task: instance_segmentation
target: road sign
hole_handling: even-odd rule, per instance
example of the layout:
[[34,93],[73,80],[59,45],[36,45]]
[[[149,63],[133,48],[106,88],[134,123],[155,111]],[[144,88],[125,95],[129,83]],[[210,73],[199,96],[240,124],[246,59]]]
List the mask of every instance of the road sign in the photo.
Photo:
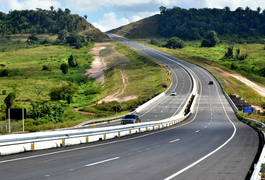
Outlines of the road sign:
[[254,113],[254,108],[252,107],[243,107],[243,113]]
[[6,112],[6,117],[11,119],[15,119],[19,120],[26,119],[26,109],[10,109],[10,113],[8,116],[8,109]]

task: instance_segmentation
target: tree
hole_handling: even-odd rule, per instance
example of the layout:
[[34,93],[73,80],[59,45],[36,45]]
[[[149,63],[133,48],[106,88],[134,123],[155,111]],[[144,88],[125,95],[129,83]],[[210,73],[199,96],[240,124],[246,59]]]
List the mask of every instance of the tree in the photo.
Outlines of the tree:
[[87,17],[88,17],[85,13],[84,17],[87,21]]
[[231,46],[227,48],[227,52],[225,53],[224,57],[229,58],[233,58],[233,50],[234,46]]
[[71,12],[67,7],[65,10],[65,15],[69,15]]
[[87,27],[87,26],[88,25],[84,25],[82,26],[85,31]]
[[212,30],[213,31],[209,31],[206,37],[207,38],[203,40],[201,44],[201,47],[212,47],[217,46],[215,45],[219,43],[219,38],[218,40],[217,34],[216,32]]
[[28,42],[30,42],[35,43],[39,41],[39,38],[38,38],[36,33],[31,34],[28,38],[27,41]]
[[166,10],[166,7],[162,6],[160,6],[159,9],[161,14],[164,14]]
[[14,91],[10,93],[9,93],[7,97],[4,99],[4,103],[6,104],[6,108],[8,109],[12,107],[14,105],[14,101],[16,97],[16,92]]
[[65,30],[61,30],[58,34],[58,35],[57,39],[63,41],[65,41],[68,36],[68,34],[67,30],[63,29]]
[[69,66],[67,65],[69,64],[63,63],[62,63],[60,67],[60,68],[62,71],[62,73],[67,74]]
[[178,48],[184,48],[185,46],[185,45],[184,41],[183,41],[177,37],[173,37],[169,39],[166,45],[166,47],[175,49]]
[[68,58],[68,63],[70,67],[74,67],[78,66],[78,65],[77,61],[75,64],[73,55],[69,55],[71,56]]
[[78,87],[74,84],[70,82],[67,83],[69,84],[63,84],[62,86],[54,87],[51,89],[50,95],[49,93],[51,100],[67,100],[67,101],[69,105],[72,101],[74,93],[78,90]]

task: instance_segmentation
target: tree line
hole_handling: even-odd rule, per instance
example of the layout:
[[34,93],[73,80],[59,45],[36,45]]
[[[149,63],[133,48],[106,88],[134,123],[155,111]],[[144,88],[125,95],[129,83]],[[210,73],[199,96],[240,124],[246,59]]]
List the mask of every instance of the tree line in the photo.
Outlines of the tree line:
[[[31,34],[35,33],[40,34],[48,33],[57,34],[64,29],[69,32],[73,32],[74,31],[79,32],[87,29],[88,28],[95,28],[83,18],[78,15],[72,15],[70,10],[67,8],[63,11],[60,7],[56,11],[52,5],[49,10],[42,9],[38,8],[35,10],[10,10],[8,14],[0,12],[0,34],[3,36],[15,34]],[[87,14],[83,16],[87,19]]]
[[262,11],[259,6],[255,11],[247,7],[244,10],[241,6],[232,12],[228,6],[222,9],[212,8],[214,9],[206,8],[200,9],[192,8],[188,9],[183,9],[179,7],[174,7],[171,9],[162,6],[158,9],[160,9],[160,15],[159,20],[158,33],[164,37],[178,37],[184,40],[196,40],[206,38],[208,32],[213,30],[220,36],[228,36],[238,35],[243,38],[254,37],[264,37],[265,33],[265,10]]

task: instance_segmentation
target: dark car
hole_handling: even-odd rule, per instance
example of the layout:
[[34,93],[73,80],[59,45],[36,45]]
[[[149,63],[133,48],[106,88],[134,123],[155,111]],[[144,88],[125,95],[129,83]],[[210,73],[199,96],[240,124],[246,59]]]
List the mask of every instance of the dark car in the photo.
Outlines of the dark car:
[[213,81],[209,81],[209,85],[212,85],[213,83]]
[[139,117],[137,115],[131,114],[132,115],[127,115],[121,120],[121,124],[129,124],[140,123],[141,121]]

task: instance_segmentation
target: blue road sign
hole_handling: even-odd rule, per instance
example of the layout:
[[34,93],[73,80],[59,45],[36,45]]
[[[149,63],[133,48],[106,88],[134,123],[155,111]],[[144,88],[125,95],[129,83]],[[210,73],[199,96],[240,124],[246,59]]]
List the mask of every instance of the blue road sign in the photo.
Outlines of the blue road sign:
[[243,113],[254,113],[254,108],[252,107],[243,107]]

